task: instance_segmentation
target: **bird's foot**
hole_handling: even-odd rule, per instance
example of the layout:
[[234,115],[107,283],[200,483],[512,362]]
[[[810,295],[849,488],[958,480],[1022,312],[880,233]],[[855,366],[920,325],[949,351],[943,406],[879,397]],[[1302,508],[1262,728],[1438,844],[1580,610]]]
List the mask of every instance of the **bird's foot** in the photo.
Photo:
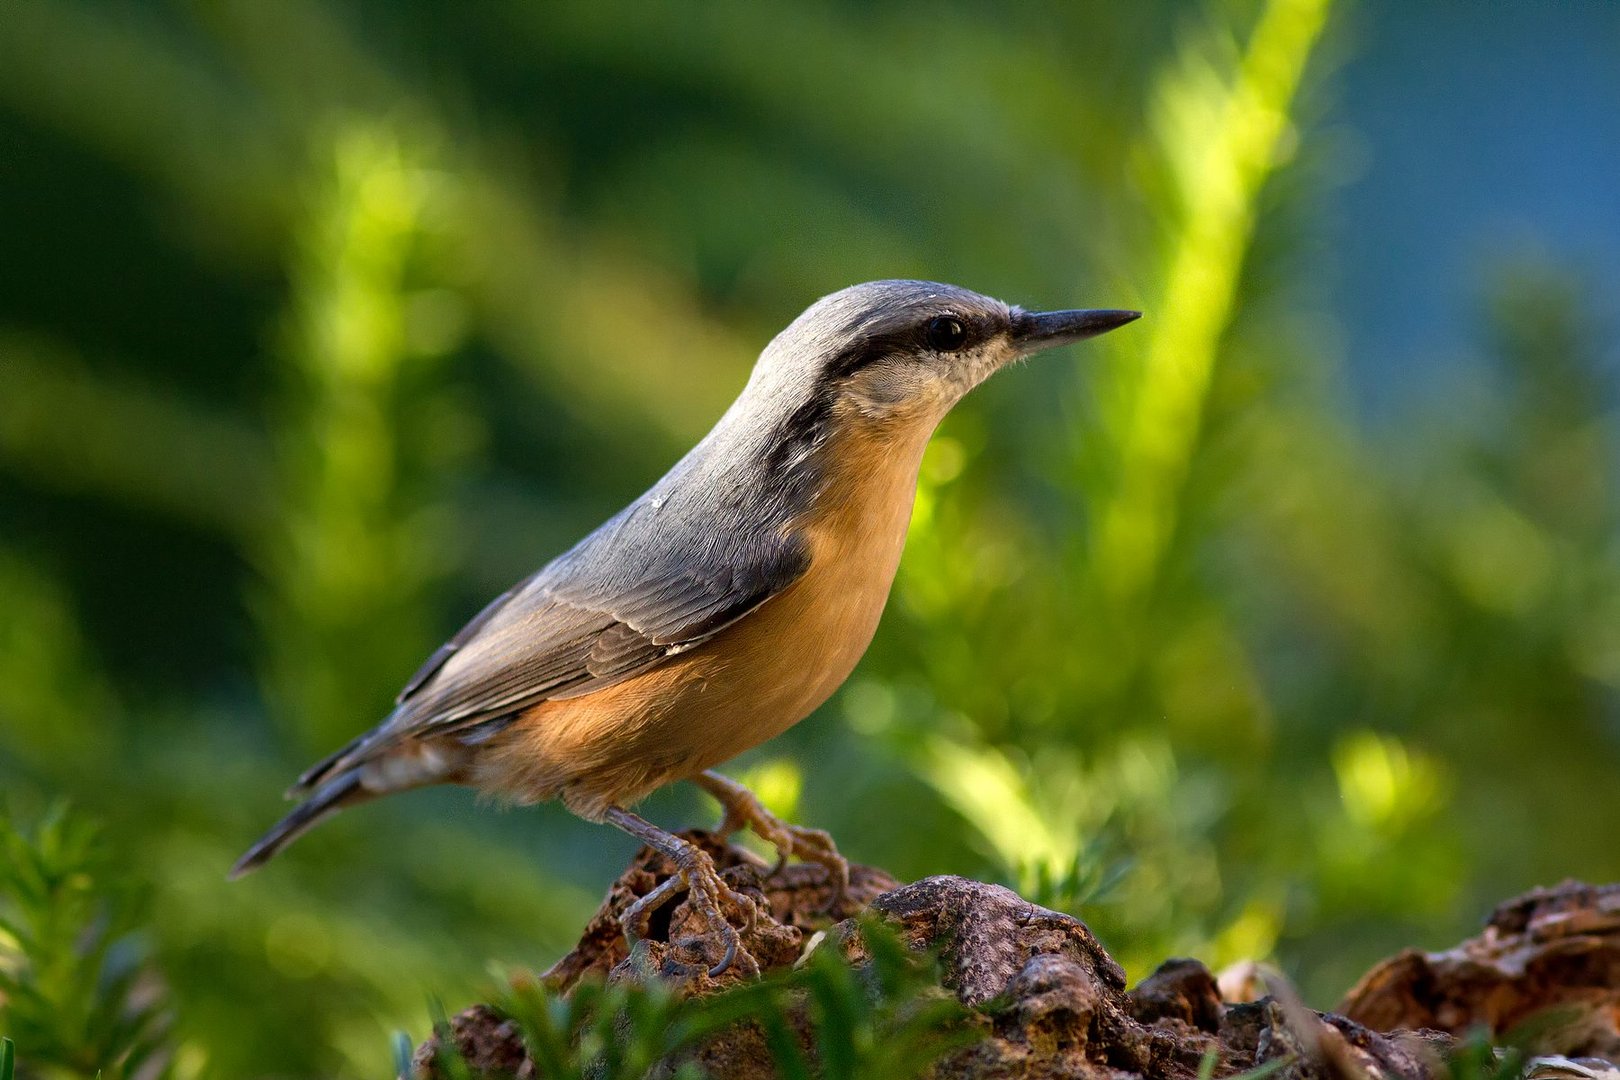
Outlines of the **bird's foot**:
[[738,783],[717,773],[707,772],[698,778],[698,783],[721,802],[725,813],[716,831],[722,840],[746,827],[777,849],[778,861],[769,876],[781,873],[790,856],[825,867],[832,889],[827,906],[829,911],[838,904],[848,887],[850,878],[849,862],[838,852],[829,832],[790,824],[770,813],[753,793]]
[[[722,910],[722,902],[741,914],[743,932],[752,932],[757,924],[758,908],[751,898],[731,888],[719,874],[710,855],[689,842],[671,837],[680,847],[667,852],[676,864],[675,873],[625,909],[619,919],[631,949],[646,936],[651,913],[659,907],[675,892],[684,887],[687,891],[689,908],[706,926],[703,937],[719,938],[723,950],[719,961],[706,970],[710,978],[717,978],[732,966],[740,952],[746,955],[739,933]],[[697,970],[696,966],[675,964],[679,974],[685,975]],[[677,944],[703,946],[700,939]]]

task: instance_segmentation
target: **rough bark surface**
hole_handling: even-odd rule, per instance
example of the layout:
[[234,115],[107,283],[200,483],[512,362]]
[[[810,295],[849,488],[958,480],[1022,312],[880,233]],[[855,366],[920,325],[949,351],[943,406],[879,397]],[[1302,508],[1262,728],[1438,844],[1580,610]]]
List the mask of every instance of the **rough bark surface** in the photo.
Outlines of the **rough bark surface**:
[[[743,940],[753,958],[712,980],[702,968],[715,959],[694,943],[692,915],[681,902],[654,919],[646,946],[631,957],[616,915],[672,871],[664,858],[645,849],[613,887],[576,948],[545,977],[564,994],[583,978],[664,979],[697,996],[795,963],[818,927],[859,966],[866,958],[853,915],[865,908],[893,922],[910,945],[939,955],[942,988],[973,1009],[984,1038],[938,1062],[932,1075],[942,1080],[1037,1078],[1192,1080],[1213,1053],[1216,1076],[1229,1076],[1276,1061],[1281,1080],[1436,1080],[1447,1075],[1442,1059],[1458,1035],[1477,1025],[1499,1034],[1550,1007],[1562,1010],[1559,1022],[1540,1031],[1539,1051],[1572,1056],[1537,1059],[1526,1076],[1620,1078],[1602,1057],[1620,1057],[1620,886],[1592,887],[1570,883],[1508,902],[1494,913],[1484,933],[1443,954],[1404,953],[1378,966],[1353,990],[1337,1014],[1313,1012],[1292,999],[1284,986],[1258,1001],[1224,1001],[1218,980],[1196,959],[1171,959],[1129,991],[1124,973],[1080,920],[1033,905],[1004,887],[941,875],[902,886],[882,871],[855,866],[850,891],[832,911],[821,868],[797,865],[766,881],[758,858],[695,831],[686,835],[710,851],[732,885],[761,902],[761,919]],[[476,1076],[538,1077],[514,1026],[486,1005],[455,1016],[449,1032]],[[774,1076],[760,1033],[743,1024],[706,1043],[694,1058],[716,1080]],[[429,1039],[416,1054],[415,1077],[434,1078],[438,1042]]]
[[594,976],[612,979],[660,977],[692,993],[708,993],[772,970],[789,967],[801,956],[805,941],[814,930],[854,916],[881,895],[898,887],[898,882],[882,870],[852,865],[850,886],[837,905],[829,908],[831,897],[824,870],[818,866],[794,864],[766,879],[767,866],[753,853],[722,843],[707,831],[691,830],[681,835],[711,854],[727,883],[760,905],[761,919],[741,936],[746,953],[716,980],[702,970],[714,966],[721,957],[713,940],[702,935],[703,927],[683,899],[653,914],[644,954],[631,958],[619,917],[628,906],[668,878],[676,869],[667,857],[644,847],[612,887],[574,949],[543,976],[552,988],[567,993],[580,979]]
[[1374,1029],[1427,1028],[1459,1034],[1478,1024],[1500,1034],[1525,1025],[1548,1027],[1537,1038],[1566,1052],[1620,1060],[1620,885],[1591,886],[1571,881],[1550,889],[1539,889],[1500,905],[1491,915],[1482,934],[1444,952],[1424,954],[1410,949],[1376,966],[1352,989],[1339,1008],[1347,1016]]

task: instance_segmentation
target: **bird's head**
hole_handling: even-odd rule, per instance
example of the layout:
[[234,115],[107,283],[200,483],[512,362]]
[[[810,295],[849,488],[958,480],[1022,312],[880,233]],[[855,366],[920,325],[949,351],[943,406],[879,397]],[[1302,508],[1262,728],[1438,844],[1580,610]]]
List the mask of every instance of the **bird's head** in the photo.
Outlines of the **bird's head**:
[[759,377],[779,376],[799,394],[808,394],[844,423],[882,428],[925,426],[929,431],[960,398],[998,369],[1020,358],[1109,331],[1139,317],[1138,311],[1074,310],[1032,313],[956,286],[921,281],[891,280],[856,285],[823,298],[809,308],[773,341],[761,357]]

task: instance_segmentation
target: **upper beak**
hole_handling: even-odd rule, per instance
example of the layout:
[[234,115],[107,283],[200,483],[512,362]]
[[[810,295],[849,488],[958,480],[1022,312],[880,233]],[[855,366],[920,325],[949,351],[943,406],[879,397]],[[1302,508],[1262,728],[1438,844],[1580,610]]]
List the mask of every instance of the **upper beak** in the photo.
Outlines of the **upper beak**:
[[1013,342],[1022,356],[1086,339],[1120,327],[1141,317],[1139,311],[1102,309],[1098,310],[1073,310],[1035,313],[1021,312],[1014,317],[1011,329]]

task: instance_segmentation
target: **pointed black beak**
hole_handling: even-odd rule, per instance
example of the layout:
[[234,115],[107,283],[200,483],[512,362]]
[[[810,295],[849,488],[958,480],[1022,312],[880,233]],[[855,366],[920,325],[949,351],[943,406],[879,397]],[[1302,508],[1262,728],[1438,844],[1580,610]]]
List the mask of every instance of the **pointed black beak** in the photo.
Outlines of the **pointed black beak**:
[[1086,339],[1120,327],[1141,317],[1139,311],[1102,309],[1098,310],[1073,310],[1035,313],[1019,312],[1013,318],[1011,328],[1013,342],[1023,356]]

